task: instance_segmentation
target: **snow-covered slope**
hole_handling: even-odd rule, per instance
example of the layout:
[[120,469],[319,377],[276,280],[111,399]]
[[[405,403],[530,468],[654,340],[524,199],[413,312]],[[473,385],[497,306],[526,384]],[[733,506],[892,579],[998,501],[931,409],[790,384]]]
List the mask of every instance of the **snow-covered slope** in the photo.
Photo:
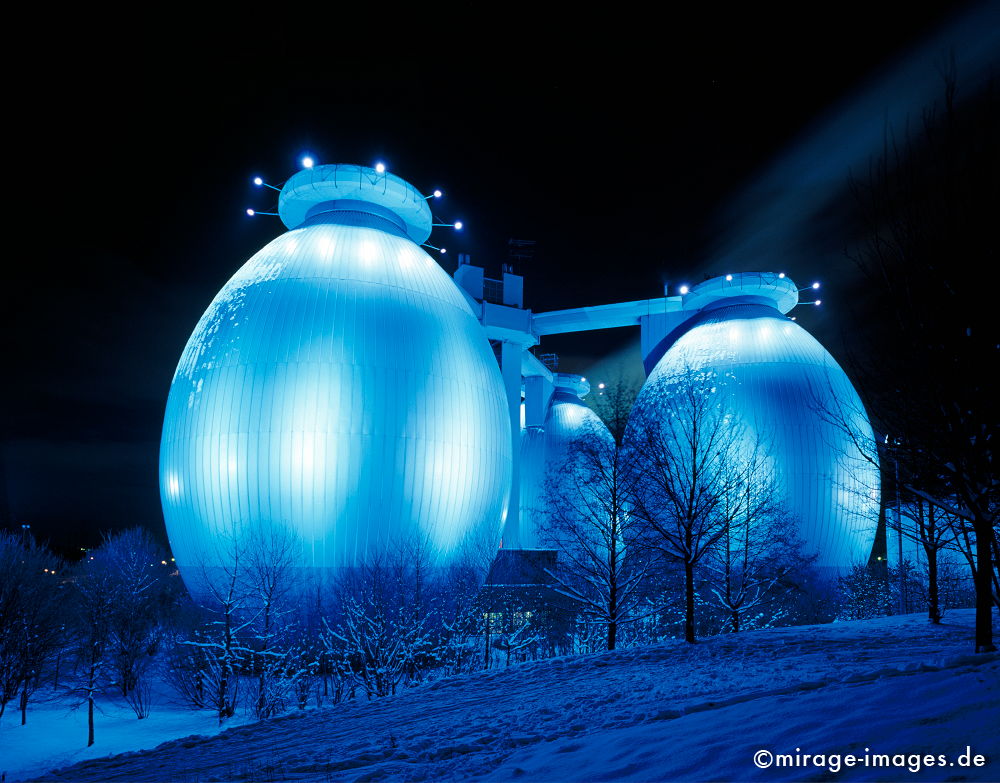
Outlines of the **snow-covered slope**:
[[[352,703],[231,729],[213,737],[178,739],[150,751],[91,761],[47,775],[45,779],[66,781],[454,779],[523,780],[1000,780],[1000,655],[972,656],[972,611],[951,611],[942,626],[930,626],[921,615],[719,636],[690,646],[678,641],[611,653],[543,661],[499,671],[439,681],[381,701]],[[859,758],[853,769],[829,757],[818,767],[812,758],[802,766],[760,769],[753,762],[758,750],[779,754],[815,754],[853,754]],[[874,754],[934,755],[933,768],[925,759],[899,758],[903,766],[874,768]],[[967,746],[987,759],[983,766],[959,766]]]

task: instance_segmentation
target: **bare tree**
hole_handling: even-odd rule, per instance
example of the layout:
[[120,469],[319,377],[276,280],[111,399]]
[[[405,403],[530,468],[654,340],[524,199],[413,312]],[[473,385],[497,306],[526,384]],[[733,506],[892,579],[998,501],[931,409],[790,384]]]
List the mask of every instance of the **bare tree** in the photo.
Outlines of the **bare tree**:
[[87,705],[88,715],[88,747],[95,743],[94,711],[96,699],[104,684],[103,677],[105,669],[109,663],[112,634],[112,619],[119,596],[114,572],[107,552],[97,549],[92,557],[86,558],[77,567],[73,584],[76,596],[73,615],[77,625],[75,632],[77,665],[83,667],[83,676],[73,689]]
[[624,365],[618,365],[607,382],[602,384],[587,397],[586,402],[602,420],[616,443],[623,444],[634,404],[641,388],[642,382],[635,379],[632,374],[628,373]]
[[209,706],[208,699],[210,695],[207,691],[207,673],[209,668],[208,657],[204,647],[191,645],[190,640],[200,640],[200,631],[193,629],[179,633],[169,641],[166,651],[166,660],[165,678],[168,684],[172,687],[182,704],[197,709],[203,709]]
[[319,673],[323,680],[323,696],[329,698],[336,704],[355,696],[355,688],[351,672],[351,665],[347,647],[347,642],[343,635],[328,624],[327,617],[323,617],[323,626],[318,635],[320,648],[319,663]]
[[[959,548],[956,542],[956,529],[960,530],[964,527],[959,520],[936,505],[928,502],[922,497],[910,495],[906,503],[900,501],[895,514],[887,514],[887,527],[920,546],[926,559],[927,579],[927,607],[929,620],[937,625],[942,620],[942,611],[939,596],[939,555],[943,550]],[[974,561],[970,560],[970,568]]]
[[994,651],[991,607],[998,599],[994,594],[998,480],[994,456],[998,427],[995,384],[986,368],[996,365],[998,340],[995,317],[990,309],[975,305],[986,282],[979,270],[996,271],[995,213],[997,188],[1000,183],[1000,106],[992,82],[978,95],[959,100],[958,81],[953,69],[945,74],[944,95],[900,140],[887,133],[885,149],[866,175],[853,183],[866,227],[866,241],[852,254],[873,300],[873,317],[857,319],[860,327],[872,326],[855,373],[881,432],[889,434],[902,484],[909,492],[964,522],[975,544],[973,570],[977,593],[975,650]]
[[425,594],[425,582],[431,554],[426,541],[418,538],[395,542],[387,551],[371,555],[359,566],[343,573],[340,588],[341,619],[333,635],[343,646],[354,685],[364,691],[369,699],[395,694],[399,688],[419,681],[432,653],[429,612]]
[[220,725],[235,714],[239,693],[239,673],[252,655],[243,638],[243,633],[255,620],[249,608],[250,597],[246,582],[247,556],[247,539],[242,533],[232,533],[220,538],[216,543],[215,557],[202,564],[195,587],[199,603],[211,618],[200,631],[196,632],[193,639],[184,640],[183,644],[195,649],[194,662],[206,667],[200,675],[207,701],[215,709]]
[[[471,533],[442,575],[442,587],[440,600],[441,633],[440,662],[448,674],[465,673],[489,664],[490,634],[487,629],[492,630],[491,614],[481,598],[481,593],[490,571],[490,566],[497,553],[497,537],[487,535],[477,529]],[[485,651],[479,650],[485,639]]]
[[300,548],[293,537],[284,529],[276,526],[262,526],[247,540],[245,557],[246,565],[243,576],[248,597],[248,609],[254,619],[249,629],[251,634],[252,662],[257,690],[254,701],[254,714],[261,719],[270,717],[285,708],[285,695],[298,673],[294,668],[292,637],[286,621],[292,609],[289,599],[304,595],[303,586],[295,583],[295,565],[301,561]]
[[[841,454],[842,466],[850,478],[842,490],[870,494],[873,489],[856,468],[864,463],[880,467],[886,529],[898,535],[900,564],[894,569],[901,611],[906,611],[906,576],[911,573],[903,563],[902,540],[906,539],[919,545],[927,560],[927,604],[929,621],[939,623],[941,619],[938,578],[939,555],[943,550],[956,549],[963,552],[973,575],[977,572],[973,528],[966,520],[950,511],[959,503],[948,495],[949,481],[930,456],[898,436],[871,437],[859,422],[865,421],[865,410],[854,408],[829,388],[823,394],[814,390],[812,407],[822,419],[846,435],[847,453]],[[928,497],[937,497],[939,502],[931,502]]]
[[758,479],[762,457],[759,440],[747,422],[743,421],[733,408],[729,391],[725,387],[731,379],[716,372],[685,369],[673,375],[660,377],[648,384],[634,413],[627,438],[636,477],[633,512],[645,529],[644,544],[684,568],[685,641],[695,642],[695,570],[730,531],[734,520],[753,512],[746,505],[758,500],[760,493],[746,489]]
[[724,533],[705,561],[710,600],[726,615],[730,632],[738,632],[748,626],[747,617],[763,618],[764,622],[756,622],[753,627],[761,627],[781,618],[785,612],[780,600],[796,587],[795,577],[810,567],[817,557],[804,554],[797,521],[775,506],[773,483],[762,477],[759,481],[751,478],[745,486],[745,492],[761,493],[758,500],[749,499],[740,512],[728,520]]
[[636,452],[623,448],[621,441],[604,432],[584,432],[567,446],[566,458],[547,479],[544,508],[538,514],[541,540],[559,552],[559,566],[551,575],[555,579],[557,591],[569,598],[588,619],[606,625],[606,649],[616,649],[619,625],[635,620],[644,595],[643,590],[653,559],[648,548],[640,546],[636,529],[638,520],[630,511],[636,472],[627,462]]
[[330,572],[316,570],[300,578],[301,592],[296,594],[297,620],[295,624],[293,644],[299,669],[295,684],[296,699],[300,708],[306,707],[309,691],[315,686],[316,707],[321,707],[328,698],[336,704],[347,698],[348,676],[342,641],[329,625],[337,620],[333,607],[337,600]]
[[30,539],[24,540],[9,533],[0,531],[0,718],[4,713],[7,703],[18,697],[22,724],[26,723],[27,709],[30,697],[40,684],[43,671],[63,641],[62,586],[63,563],[53,554]]
[[105,564],[116,598],[110,618],[110,663],[115,673],[122,695],[140,720],[149,715],[151,687],[146,674],[160,635],[159,601],[165,589],[160,566],[162,555],[159,547],[148,531],[142,528],[133,528],[106,537],[97,553]]
[[496,623],[498,613],[494,611],[494,606],[505,598],[505,588],[500,588],[494,583],[495,573],[493,565],[499,555],[500,532],[485,525],[477,525],[469,532],[445,575],[445,588],[441,597],[442,629],[444,633],[442,653],[447,667],[457,672],[477,668],[477,642],[482,644],[482,668],[490,669],[495,635],[503,631]]
[[[957,516],[945,513],[938,513],[937,518],[947,524],[952,546],[961,555],[971,574],[975,586],[977,574],[977,539],[974,529],[967,521]],[[1000,575],[997,571],[997,565],[1000,561],[1000,553],[995,545],[994,548],[993,590],[994,598],[994,603],[1000,604]],[[994,544],[1000,534],[1000,530],[994,527]],[[940,573],[942,563],[938,561],[938,568]]]

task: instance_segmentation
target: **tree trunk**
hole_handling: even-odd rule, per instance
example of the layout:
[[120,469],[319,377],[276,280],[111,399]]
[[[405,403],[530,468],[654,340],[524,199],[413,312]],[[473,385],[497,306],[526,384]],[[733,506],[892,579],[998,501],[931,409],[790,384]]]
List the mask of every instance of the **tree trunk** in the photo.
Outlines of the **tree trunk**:
[[489,671],[490,665],[491,630],[491,619],[493,607],[492,597],[491,593],[487,593],[488,599],[486,616],[485,637],[484,668]]
[[[227,701],[229,697],[229,677],[233,670],[231,666],[234,641],[232,625],[232,614],[235,606],[230,602],[226,607],[225,614],[223,662],[221,668],[218,692],[219,725],[221,726],[226,718],[230,717]],[[231,587],[230,598],[232,594]]]
[[88,748],[94,744],[94,702],[92,690],[88,696]]
[[975,522],[976,544],[976,569],[975,573],[976,603],[975,653],[996,651],[992,636],[992,611],[993,607],[992,584],[992,560],[991,543],[993,535],[992,525],[986,519],[978,518]]
[[27,681],[26,679],[22,684],[22,688],[20,698],[21,724],[22,726],[26,724],[26,711],[28,702]]
[[695,643],[694,612],[694,595],[693,572],[693,565],[689,560],[685,560],[685,641],[689,643]]
[[228,678],[228,664],[224,662],[219,682],[218,697],[218,717],[219,725],[222,725],[227,716]]
[[993,556],[993,567],[991,570],[991,577],[993,581],[993,601],[997,608],[1000,609],[1000,539],[995,534],[992,538]]
[[925,553],[927,557],[928,577],[928,616],[931,623],[939,624],[941,620],[941,615],[939,603],[938,568],[937,556],[939,550],[933,546],[925,546]]
[[614,650],[616,646],[617,626],[617,581],[615,577],[615,571],[613,566],[611,572],[608,612],[609,620],[607,632],[607,650]]
[[[726,581],[726,604],[729,608],[729,626],[733,633],[740,633],[740,614],[733,605],[733,573],[731,548],[729,542],[729,535],[727,531],[726,538],[726,567],[725,571]],[[746,577],[749,544],[747,543],[750,539],[750,528],[748,527],[743,546],[743,573]],[[727,524],[726,531],[730,530]]]
[[[733,607],[732,588],[731,549],[729,533],[729,526],[727,523],[727,534],[725,540],[725,565],[724,569],[725,585],[725,605],[730,608],[730,618],[731,630],[734,634],[739,632],[739,612]],[[749,528],[748,526],[743,549],[743,573],[745,576],[747,570],[748,550]]]
[[258,718],[270,717],[269,713],[270,709],[269,679],[270,673],[267,669],[268,665],[267,656],[269,648],[270,634],[271,604],[269,599],[265,605],[261,650],[257,657],[258,675],[258,688],[257,713]]

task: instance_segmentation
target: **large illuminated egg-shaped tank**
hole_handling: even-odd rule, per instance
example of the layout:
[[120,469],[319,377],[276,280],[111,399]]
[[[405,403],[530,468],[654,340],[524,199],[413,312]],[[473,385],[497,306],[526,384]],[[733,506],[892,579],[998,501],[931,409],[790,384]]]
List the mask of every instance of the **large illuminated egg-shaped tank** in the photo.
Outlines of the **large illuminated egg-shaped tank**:
[[519,546],[523,549],[541,548],[551,543],[544,532],[552,514],[559,511],[552,506],[581,505],[580,491],[587,491],[593,480],[594,460],[602,458],[594,449],[613,448],[613,439],[605,424],[582,400],[590,391],[590,384],[581,376],[561,373],[554,376],[554,388],[543,426],[522,428],[520,452],[520,469]]
[[168,397],[160,453],[161,498],[172,551],[190,588],[202,567],[223,566],[234,538],[291,540],[299,566],[318,568],[355,566],[405,538],[427,541],[442,563],[474,530],[500,536],[511,482],[511,448],[505,396],[498,366],[479,322],[453,281],[420,246],[431,234],[432,216],[424,196],[401,178],[356,165],[326,165],[299,171],[281,189],[278,212],[288,229],[248,260],[217,295],[199,321],[182,354]]
[[846,373],[815,338],[784,314],[798,303],[798,289],[786,276],[766,273],[747,273],[712,279],[692,289],[683,299],[685,321],[664,338],[658,349],[661,353],[636,402],[629,424],[657,422],[656,401],[664,390],[693,376],[712,380],[712,386],[726,394],[725,404],[745,426],[743,437],[763,447],[780,507],[797,521],[806,552],[818,552],[817,566],[841,570],[869,558],[876,530],[879,506],[879,469],[865,457],[872,454],[873,433],[862,404]]

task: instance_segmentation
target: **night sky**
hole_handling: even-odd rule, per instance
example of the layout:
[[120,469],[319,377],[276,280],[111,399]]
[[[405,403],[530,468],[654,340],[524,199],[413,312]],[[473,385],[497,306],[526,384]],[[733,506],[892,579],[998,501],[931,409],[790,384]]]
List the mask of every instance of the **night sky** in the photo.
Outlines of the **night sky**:
[[[830,5],[828,12],[723,19],[720,7],[698,21],[595,17],[544,29],[528,20],[499,19],[462,32],[407,36],[346,25],[304,29],[284,37],[262,27],[193,33],[174,19],[153,44],[153,21],[136,38],[65,28],[50,46],[57,66],[49,75],[18,78],[10,96],[24,122],[7,154],[25,173],[7,186],[28,221],[5,258],[3,423],[0,471],[0,526],[31,524],[38,537],[64,548],[93,544],[103,531],[145,524],[165,541],[156,472],[162,417],[170,381],[185,342],[213,296],[248,257],[284,229],[277,218],[246,218],[245,207],[270,211],[278,194],[250,186],[254,174],[277,186],[295,171],[304,151],[323,163],[380,162],[427,193],[441,187],[436,216],[467,224],[460,235],[437,229],[430,242],[449,248],[441,263],[451,273],[460,251],[497,277],[511,237],[536,241],[535,257],[514,270],[525,276],[526,306],[539,311],[661,296],[664,284],[696,283],[709,275],[742,270],[786,270],[800,285],[823,280],[824,306],[803,311],[798,320],[841,359],[846,325],[859,315],[857,276],[843,249],[855,238],[848,178],[878,152],[887,120],[899,128],[940,92],[939,66],[954,50],[961,84],[977,85],[1000,60],[1000,3],[914,5],[854,13]],[[563,370],[605,372],[617,356],[637,356],[637,329],[548,338],[541,347],[560,353]]]

